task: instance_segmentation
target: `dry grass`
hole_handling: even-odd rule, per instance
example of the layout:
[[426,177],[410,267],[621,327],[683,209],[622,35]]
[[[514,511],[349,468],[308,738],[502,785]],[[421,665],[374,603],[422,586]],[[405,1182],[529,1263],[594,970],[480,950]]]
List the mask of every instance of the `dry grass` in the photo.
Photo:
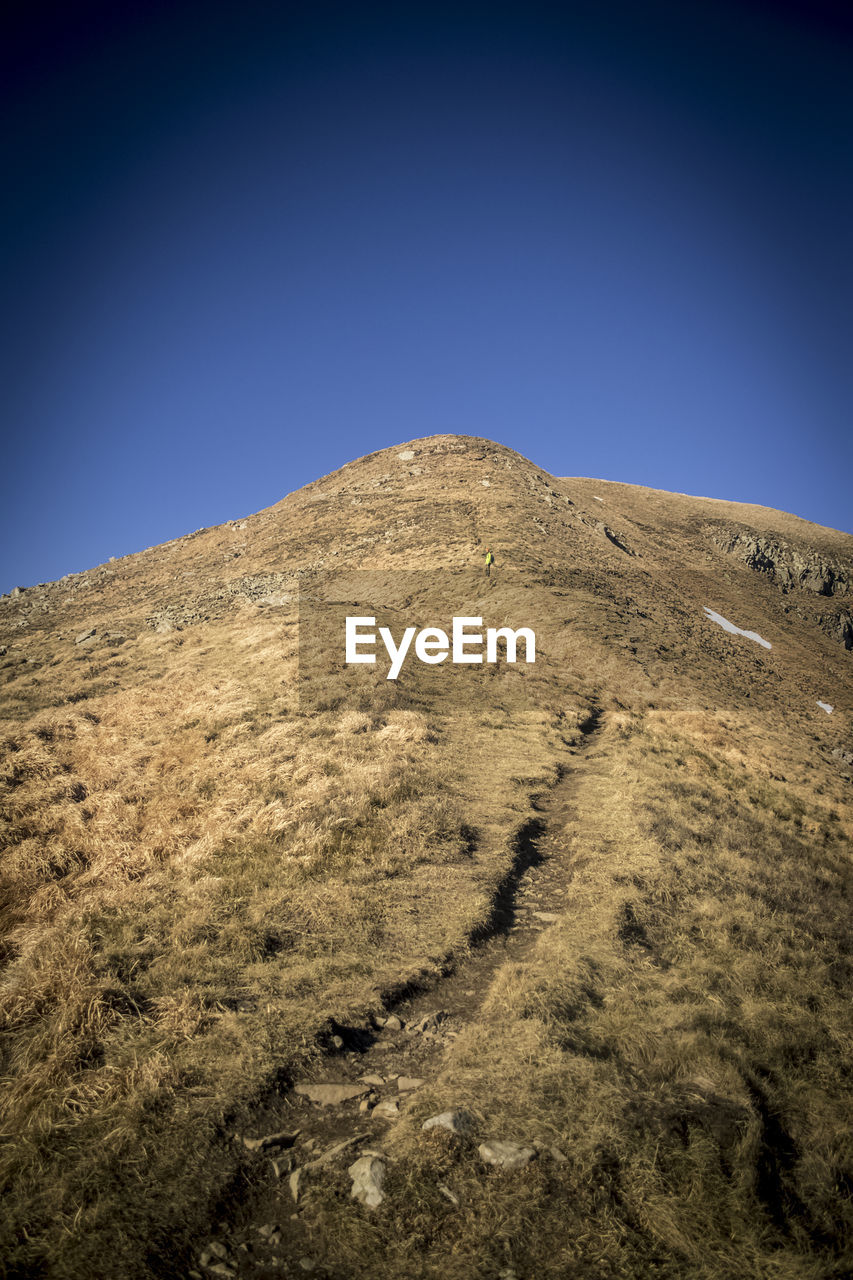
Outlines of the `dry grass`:
[[396,690],[374,679],[360,700],[366,708],[302,713],[295,704],[294,654],[280,644],[281,620],[247,624],[245,619],[199,633],[137,641],[122,690],[5,724],[5,902],[2,926],[7,961],[0,993],[4,1035],[3,1182],[16,1191],[6,1202],[4,1251],[25,1266],[72,1257],[72,1272],[101,1247],[103,1225],[132,1187],[144,1188],[138,1212],[123,1204],[118,1252],[125,1275],[139,1267],[139,1233],[182,1237],[198,1228],[235,1164],[224,1143],[229,1119],[315,1053],[332,1020],[358,1020],[380,1005],[380,993],[440,967],[487,913],[492,886],[502,875],[505,837],[525,812],[530,787],[547,781],[548,769],[513,780],[517,756],[494,748],[501,737],[548,757],[548,715],[501,716],[502,730],[484,726],[477,700],[419,711],[395,707]]
[[[542,936],[531,961],[499,971],[480,1016],[454,1044],[443,1078],[421,1090],[409,1116],[388,1139],[392,1162],[387,1212],[368,1219],[338,1198],[318,1203],[315,1213],[340,1275],[487,1277],[509,1266],[520,1276],[555,1276],[838,1277],[850,1273],[852,1152],[843,1116],[851,1114],[850,1059],[849,807],[844,828],[819,800],[791,815],[769,791],[742,802],[727,764],[722,716],[701,748],[654,716],[608,730],[598,756],[577,780],[577,819],[564,833],[575,871],[569,905],[559,924]],[[544,1155],[523,1174],[500,1174],[479,1163],[474,1148],[483,1135],[556,1146],[569,1157],[564,1164]],[[418,1131],[424,1117],[461,1105],[480,1120],[477,1140],[456,1142]],[[438,1189],[443,1183],[460,1198],[455,1210]]]
[[[386,452],[305,489],[271,511],[158,548],[3,605],[0,942],[2,1251],[11,1274],[163,1276],[243,1174],[230,1136],[260,1099],[319,1055],[333,1025],[361,1022],[390,993],[464,955],[512,861],[512,837],[566,764],[576,770],[564,848],[574,870],[569,908],[521,968],[499,971],[482,1009],[392,1139],[388,1202],[377,1216],[359,1209],[334,1179],[309,1202],[337,1276],[496,1277],[508,1265],[527,1275],[820,1278],[847,1274],[849,1217],[849,985],[850,789],[831,747],[849,748],[853,694],[848,655],[814,624],[820,606],[802,593],[786,597],[714,548],[702,530],[714,504],[593,483],[630,558],[602,533],[584,481],[558,481],[494,445],[440,438],[423,449],[421,475]],[[541,621],[542,652],[534,670],[428,681],[363,679],[351,690],[335,674],[309,710],[297,690],[297,570],[384,573],[389,595],[415,564],[424,575],[415,602],[426,617],[448,618],[446,582],[434,570],[476,564],[486,540],[499,549],[496,577],[474,595],[502,619]],[[484,1133],[553,1142],[569,1155],[508,1178],[480,1168],[468,1149],[419,1136],[422,1114],[462,1102],[478,1113]],[[706,624],[704,603],[774,636],[771,655]],[[577,725],[595,702],[608,708],[606,731],[579,766]],[[749,509],[794,539],[798,522]],[[441,1181],[459,1192],[458,1211],[437,1190]],[[814,708],[818,695],[836,704],[833,718]]]

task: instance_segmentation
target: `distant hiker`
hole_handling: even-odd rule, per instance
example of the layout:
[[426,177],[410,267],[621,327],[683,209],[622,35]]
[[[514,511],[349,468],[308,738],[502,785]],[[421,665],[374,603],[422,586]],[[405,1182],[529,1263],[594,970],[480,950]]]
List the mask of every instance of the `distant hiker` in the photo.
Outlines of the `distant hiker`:
[[487,576],[490,576],[491,567],[494,561],[494,557],[492,552],[490,548],[487,548],[486,559],[485,561],[486,565],[486,572]]

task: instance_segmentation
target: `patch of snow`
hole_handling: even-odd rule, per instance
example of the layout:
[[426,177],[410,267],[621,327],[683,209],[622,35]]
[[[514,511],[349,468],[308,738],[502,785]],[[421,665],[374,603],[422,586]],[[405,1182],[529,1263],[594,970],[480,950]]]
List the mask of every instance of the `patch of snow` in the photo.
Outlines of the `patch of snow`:
[[816,704],[829,714],[833,713],[833,706],[818,699]]
[[720,625],[723,629],[731,634],[740,635],[753,641],[769,649],[773,648],[771,643],[759,636],[756,632],[744,630],[729,621],[719,614],[705,606],[704,611],[708,618]]

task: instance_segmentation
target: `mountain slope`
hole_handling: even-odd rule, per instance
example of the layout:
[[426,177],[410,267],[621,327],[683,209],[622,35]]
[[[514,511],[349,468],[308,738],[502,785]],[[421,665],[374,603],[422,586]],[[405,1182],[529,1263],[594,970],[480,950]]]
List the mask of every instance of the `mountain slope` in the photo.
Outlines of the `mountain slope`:
[[[278,1254],[313,1257],[326,1275],[647,1274],[841,1276],[849,1264],[843,1224],[852,1171],[839,1131],[849,1098],[849,925],[853,684],[853,538],[770,510],[599,481],[554,478],[509,449],[474,437],[434,436],[360,459],[261,512],[0,601],[3,693],[3,945],[5,1245],[12,1274],[168,1275],[195,1262],[214,1208],[241,1231],[257,1205],[292,1202],[263,1159],[239,1154],[231,1138],[273,1113],[318,1123],[290,1086],[307,1074],[353,1078],[373,1044],[376,1021],[420,983],[440,1005],[442,974],[479,972],[466,1014],[401,1120],[380,1137],[391,1164],[386,1199],[375,1214],[348,1199],[344,1156],[302,1201]],[[354,604],[398,627],[448,625],[454,613],[537,631],[536,665],[402,670],[343,667],[337,627]],[[424,1116],[463,1103],[476,1115],[479,1137],[546,1138],[567,1160],[540,1159],[513,1177],[484,1167],[472,1145],[428,1141],[418,1127]],[[518,956],[478,961],[510,928],[540,841],[565,895],[542,909],[558,918]],[[233,1264],[256,1275],[265,1256],[237,1256]],[[725,630],[709,611],[762,641]]]

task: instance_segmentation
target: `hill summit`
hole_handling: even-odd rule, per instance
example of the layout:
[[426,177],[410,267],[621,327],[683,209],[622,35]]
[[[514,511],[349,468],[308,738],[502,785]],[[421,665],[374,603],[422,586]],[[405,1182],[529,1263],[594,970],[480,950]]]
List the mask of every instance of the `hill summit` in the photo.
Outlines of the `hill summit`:
[[[770,509],[598,480],[554,477],[512,450],[479,437],[436,435],[362,457],[261,512],[0,599],[3,885],[0,907],[0,1013],[4,1029],[4,1251],[12,1275],[277,1275],[309,1269],[326,1277],[721,1276],[839,1276],[850,1271],[849,1051],[851,771],[853,755],[853,538]],[[417,659],[415,633],[450,630],[453,617],[536,636],[536,655],[478,663]],[[345,660],[345,617],[370,618],[396,640],[412,628],[411,657],[390,680],[387,664]]]

